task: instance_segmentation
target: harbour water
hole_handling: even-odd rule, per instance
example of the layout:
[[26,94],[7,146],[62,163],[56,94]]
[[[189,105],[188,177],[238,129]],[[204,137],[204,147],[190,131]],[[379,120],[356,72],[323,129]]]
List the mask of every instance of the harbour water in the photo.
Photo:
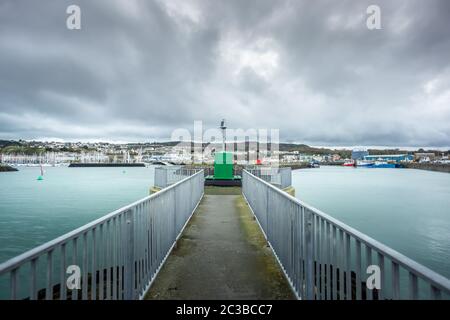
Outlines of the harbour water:
[[4,261],[96,219],[116,209],[129,204],[148,195],[154,179],[154,167],[142,168],[87,168],[45,167],[44,181],[37,181],[40,171],[39,167],[20,167],[18,172],[0,173],[0,263]]
[[296,190],[296,197],[332,216],[435,271],[450,279],[450,174],[410,169],[386,169],[352,168],[331,166],[327,167],[322,168],[293,170],[293,185]]

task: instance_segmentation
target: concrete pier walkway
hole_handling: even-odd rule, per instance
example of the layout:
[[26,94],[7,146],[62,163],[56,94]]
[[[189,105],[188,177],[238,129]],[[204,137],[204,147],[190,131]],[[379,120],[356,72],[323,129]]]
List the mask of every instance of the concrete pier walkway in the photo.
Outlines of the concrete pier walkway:
[[227,188],[205,187],[205,195],[174,249],[155,280],[145,299],[296,299],[272,251],[268,246],[260,229],[242,195],[240,188]]

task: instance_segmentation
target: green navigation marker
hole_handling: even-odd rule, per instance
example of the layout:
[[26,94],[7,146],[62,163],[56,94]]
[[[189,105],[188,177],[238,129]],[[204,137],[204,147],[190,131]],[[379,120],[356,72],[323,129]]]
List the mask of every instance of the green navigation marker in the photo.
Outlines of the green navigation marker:
[[214,179],[226,180],[230,180],[234,179],[233,170],[233,157],[232,153],[228,152],[218,152],[215,154],[214,169]]

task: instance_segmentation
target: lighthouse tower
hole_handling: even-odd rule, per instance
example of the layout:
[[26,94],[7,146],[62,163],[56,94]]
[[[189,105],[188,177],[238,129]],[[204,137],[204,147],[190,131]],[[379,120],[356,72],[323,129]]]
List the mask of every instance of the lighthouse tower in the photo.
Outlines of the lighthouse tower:
[[225,119],[223,119],[220,124],[220,128],[222,132],[223,141],[222,142],[222,152],[215,152],[214,171],[214,179],[219,180],[234,180],[233,167],[233,156],[231,152],[226,152],[226,130]]

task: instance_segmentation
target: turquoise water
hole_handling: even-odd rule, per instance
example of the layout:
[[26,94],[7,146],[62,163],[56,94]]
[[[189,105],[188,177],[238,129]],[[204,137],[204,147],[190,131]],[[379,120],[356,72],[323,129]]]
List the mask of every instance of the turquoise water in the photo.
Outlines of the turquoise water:
[[0,173],[0,263],[4,261],[34,247],[94,220],[114,210],[147,196],[154,179],[154,168],[83,168],[49,167],[45,168],[44,181],[36,181],[41,169],[34,167],[23,167],[17,172]]
[[315,169],[305,169],[293,171],[293,185],[296,190],[296,197],[334,217],[439,273],[450,278],[450,174],[410,169],[383,169],[332,167],[322,167]]

